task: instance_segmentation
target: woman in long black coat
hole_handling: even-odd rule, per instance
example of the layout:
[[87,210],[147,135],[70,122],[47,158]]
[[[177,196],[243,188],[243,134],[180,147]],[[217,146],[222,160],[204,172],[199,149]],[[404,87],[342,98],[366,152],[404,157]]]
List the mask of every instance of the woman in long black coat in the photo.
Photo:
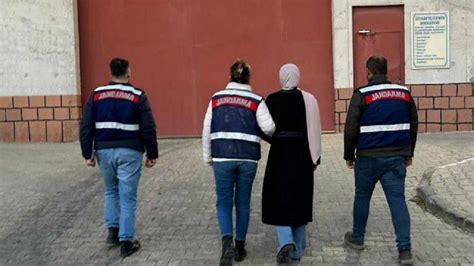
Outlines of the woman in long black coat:
[[320,161],[320,119],[317,101],[312,95],[298,88],[299,78],[299,70],[295,64],[285,64],[280,70],[280,76],[281,90],[268,96],[266,102],[276,126],[276,131],[269,140],[271,144],[264,180],[262,202],[262,219],[264,223],[276,226],[279,242],[277,258],[277,263],[287,263],[293,260],[299,260],[303,254],[305,247],[306,225],[312,221],[313,186],[313,173]]

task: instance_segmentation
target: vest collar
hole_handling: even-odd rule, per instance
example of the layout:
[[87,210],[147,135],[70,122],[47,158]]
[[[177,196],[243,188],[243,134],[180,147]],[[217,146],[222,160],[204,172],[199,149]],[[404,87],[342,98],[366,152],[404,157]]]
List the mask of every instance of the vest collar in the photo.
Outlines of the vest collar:
[[226,89],[234,89],[248,91],[252,91],[252,90],[251,86],[247,84],[243,84],[235,82],[229,82],[226,87]]
[[388,84],[392,83],[388,80],[386,75],[376,75],[371,78],[372,79],[368,82],[368,86],[382,84]]
[[118,82],[110,81],[108,85],[121,85],[133,87],[134,86],[130,83],[126,82],[122,83],[123,82]]

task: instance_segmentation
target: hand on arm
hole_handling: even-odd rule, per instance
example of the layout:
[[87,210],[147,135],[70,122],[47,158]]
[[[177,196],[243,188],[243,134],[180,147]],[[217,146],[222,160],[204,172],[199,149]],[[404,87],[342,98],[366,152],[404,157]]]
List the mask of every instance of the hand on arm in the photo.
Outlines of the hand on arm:
[[272,118],[269,110],[265,102],[263,101],[262,101],[257,108],[256,117],[258,125],[263,133],[264,134],[270,137],[274,134],[275,130],[275,124]]

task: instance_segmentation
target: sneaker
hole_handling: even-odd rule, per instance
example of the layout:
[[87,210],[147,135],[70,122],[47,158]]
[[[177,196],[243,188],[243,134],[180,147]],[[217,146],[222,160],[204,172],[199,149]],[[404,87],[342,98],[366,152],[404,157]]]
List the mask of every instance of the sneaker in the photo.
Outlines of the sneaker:
[[122,241],[120,242],[121,246],[121,257],[123,258],[127,257],[131,255],[139,250],[141,246],[139,241],[135,240],[136,241]]
[[399,260],[402,265],[413,265],[413,261],[411,251],[409,250],[399,251]]
[[110,245],[111,246],[116,246],[120,245],[119,234],[119,228],[108,228],[108,235],[106,240],[106,244]]
[[363,243],[353,240],[352,236],[352,232],[346,232],[344,236],[344,243],[348,246],[356,250],[361,250],[365,249],[365,247]]
[[232,265],[232,261],[234,258],[235,253],[233,245],[233,237],[231,236],[224,236],[222,239],[222,254],[221,256],[219,265],[222,266],[230,266]]
[[292,259],[290,257],[290,253],[296,250],[294,244],[288,244],[284,246],[283,246],[277,255],[277,264],[280,265],[287,265],[292,263]]
[[245,241],[236,240],[235,243],[235,255],[234,260],[238,262],[243,261],[244,259],[247,255],[247,253],[245,249]]

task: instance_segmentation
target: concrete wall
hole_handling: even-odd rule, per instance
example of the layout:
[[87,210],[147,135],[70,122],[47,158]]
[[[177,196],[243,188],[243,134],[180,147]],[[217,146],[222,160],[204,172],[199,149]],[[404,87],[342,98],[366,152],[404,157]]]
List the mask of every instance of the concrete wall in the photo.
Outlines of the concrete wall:
[[78,51],[76,47],[76,17],[75,13],[76,5],[75,0],[2,0],[0,10],[0,96],[65,95],[80,94],[80,89],[78,75]]
[[78,139],[79,123],[82,112],[80,95],[78,51],[77,16],[76,0],[0,0],[0,7],[0,141],[14,142],[74,141]]
[[[353,88],[353,82],[352,6],[368,6],[375,5],[379,6],[390,5],[404,5],[405,19],[405,82],[408,84],[431,84],[454,83],[465,83],[474,82],[474,1],[470,0],[332,0],[333,24],[333,56],[334,82],[335,88]],[[449,11],[450,19],[450,68],[445,69],[411,70],[411,12],[416,12],[419,11]]]

